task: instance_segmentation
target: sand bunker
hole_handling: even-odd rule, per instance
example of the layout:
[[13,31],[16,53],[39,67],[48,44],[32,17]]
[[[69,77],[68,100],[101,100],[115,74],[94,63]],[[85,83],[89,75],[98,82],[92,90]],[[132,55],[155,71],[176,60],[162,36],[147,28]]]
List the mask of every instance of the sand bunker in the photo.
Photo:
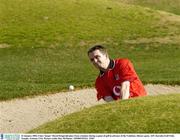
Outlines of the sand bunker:
[[[0,132],[3,133],[24,133],[43,124],[47,122],[74,112],[80,111],[86,108],[88,108],[92,106],[105,103],[102,99],[99,103],[96,99],[96,93],[95,89],[82,89],[84,90],[80,90],[71,92],[64,92],[51,95],[40,96],[32,98],[24,99],[18,99],[7,101],[0,102]],[[149,95],[155,95],[171,93],[180,93],[180,86],[174,86],[156,85],[152,85],[150,84],[145,86],[146,89]]]

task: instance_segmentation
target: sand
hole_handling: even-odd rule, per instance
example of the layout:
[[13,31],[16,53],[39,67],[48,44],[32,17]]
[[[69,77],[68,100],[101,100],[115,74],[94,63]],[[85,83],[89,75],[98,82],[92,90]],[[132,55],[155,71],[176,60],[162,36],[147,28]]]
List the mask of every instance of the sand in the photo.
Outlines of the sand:
[[[74,112],[80,111],[86,108],[87,108],[100,104],[104,104],[105,102],[101,100],[102,101],[97,101],[96,97],[96,93],[95,89],[84,89],[75,91],[67,92],[63,92],[55,94],[47,95],[43,96],[39,96],[31,98],[21,99],[16,99],[8,101],[4,101],[0,102],[0,132],[3,133],[25,133],[32,129],[37,127],[45,123],[53,120],[60,117],[70,114]],[[145,86],[149,96],[150,95],[168,94],[173,93],[180,93],[180,86],[173,86],[157,85],[153,85],[149,84]]]

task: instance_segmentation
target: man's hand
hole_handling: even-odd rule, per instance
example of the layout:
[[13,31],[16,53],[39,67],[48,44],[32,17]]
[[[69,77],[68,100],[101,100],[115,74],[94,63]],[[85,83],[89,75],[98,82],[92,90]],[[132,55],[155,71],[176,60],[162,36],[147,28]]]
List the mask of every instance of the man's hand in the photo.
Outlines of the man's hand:
[[121,99],[128,99],[130,95],[130,82],[128,81],[124,81],[123,83],[122,81],[121,88]]
[[113,101],[114,99],[113,100],[112,96],[105,96],[104,99],[104,101],[109,102]]

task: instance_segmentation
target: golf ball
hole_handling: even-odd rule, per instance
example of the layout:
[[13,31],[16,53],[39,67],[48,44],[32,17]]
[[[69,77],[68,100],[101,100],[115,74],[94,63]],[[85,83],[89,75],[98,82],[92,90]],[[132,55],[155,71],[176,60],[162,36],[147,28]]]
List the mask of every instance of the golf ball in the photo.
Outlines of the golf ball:
[[74,86],[73,85],[69,85],[69,90],[74,90]]

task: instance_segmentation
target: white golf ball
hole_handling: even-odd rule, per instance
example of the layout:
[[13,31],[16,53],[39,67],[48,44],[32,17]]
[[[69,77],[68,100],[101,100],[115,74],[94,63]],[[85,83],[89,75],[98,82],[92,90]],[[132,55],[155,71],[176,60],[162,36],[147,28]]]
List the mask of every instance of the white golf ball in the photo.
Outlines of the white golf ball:
[[74,86],[73,85],[69,85],[69,90],[72,90],[70,91],[74,90]]

